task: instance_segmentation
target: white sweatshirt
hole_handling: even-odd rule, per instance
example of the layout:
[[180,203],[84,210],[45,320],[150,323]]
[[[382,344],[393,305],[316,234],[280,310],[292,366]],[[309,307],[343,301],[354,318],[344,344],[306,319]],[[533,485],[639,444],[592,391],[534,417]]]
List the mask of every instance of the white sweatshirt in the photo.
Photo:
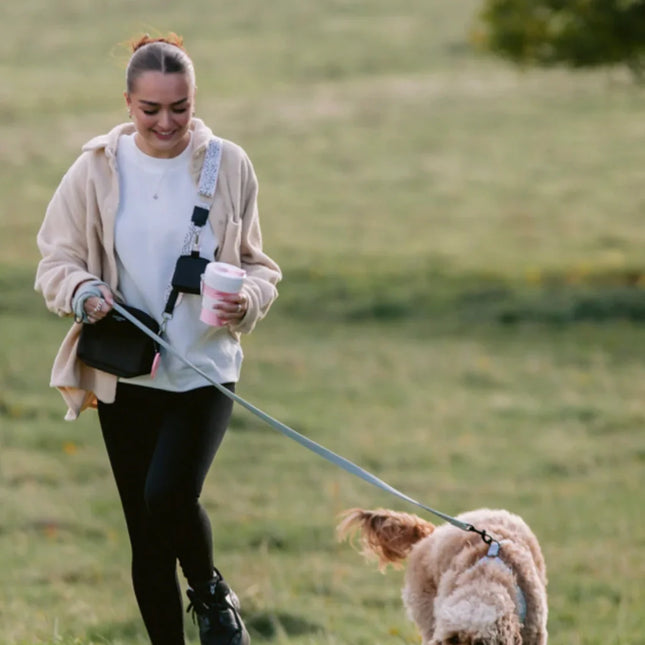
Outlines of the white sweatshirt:
[[[170,159],[150,157],[139,149],[134,134],[121,136],[118,143],[117,161],[120,189],[120,201],[115,223],[115,247],[119,279],[119,289],[128,304],[142,309],[159,321],[165,306],[175,265],[188,235],[193,208],[197,199],[197,191],[190,170],[192,141],[180,155]],[[243,354],[239,341],[225,328],[210,327],[199,320],[201,299],[199,295],[181,294],[166,330],[166,339],[183,355],[219,382],[236,382],[239,378]],[[133,384],[174,391],[182,391],[206,385],[204,379],[176,358],[162,350],[162,360],[156,377],[144,376],[122,380]],[[218,244],[208,222],[200,234],[200,255],[212,260]]]

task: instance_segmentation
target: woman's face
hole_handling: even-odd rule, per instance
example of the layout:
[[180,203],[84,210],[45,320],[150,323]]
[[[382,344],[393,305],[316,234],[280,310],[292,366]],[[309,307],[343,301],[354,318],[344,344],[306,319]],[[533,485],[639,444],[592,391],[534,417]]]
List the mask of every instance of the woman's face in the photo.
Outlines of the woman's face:
[[135,139],[138,147],[145,153],[153,157],[170,158],[178,155],[185,149],[190,140],[189,128],[194,106],[195,91],[189,75],[184,73],[164,73],[157,71],[148,71],[141,74],[135,81],[133,91],[124,93],[137,133]]

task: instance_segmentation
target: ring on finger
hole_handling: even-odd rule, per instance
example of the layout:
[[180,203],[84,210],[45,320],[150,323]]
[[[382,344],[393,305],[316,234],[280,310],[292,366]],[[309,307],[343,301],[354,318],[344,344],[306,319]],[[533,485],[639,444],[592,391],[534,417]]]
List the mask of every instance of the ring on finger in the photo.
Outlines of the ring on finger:
[[97,304],[92,312],[93,314],[102,310],[103,304],[103,299],[99,299],[98,304]]

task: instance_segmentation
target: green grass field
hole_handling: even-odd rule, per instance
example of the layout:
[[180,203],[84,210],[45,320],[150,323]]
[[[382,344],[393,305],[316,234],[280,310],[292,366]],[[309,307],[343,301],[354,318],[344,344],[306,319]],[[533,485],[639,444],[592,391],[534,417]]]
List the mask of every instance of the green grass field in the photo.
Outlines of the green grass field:
[[[35,235],[52,192],[84,141],[127,117],[122,95],[127,38],[145,29],[183,33],[198,74],[198,116],[249,151],[259,177],[265,247],[284,269],[281,295],[268,318],[244,342],[246,361],[238,393],[302,433],[347,457],[413,497],[452,515],[479,506],[506,507],[523,515],[540,538],[549,570],[550,642],[556,645],[637,645],[645,643],[645,521],[643,517],[645,474],[643,347],[645,311],[644,213],[645,92],[622,71],[516,70],[469,47],[478,2],[354,0],[188,3],[70,0],[26,0],[3,7],[0,107],[0,333],[0,644],[135,645],[147,642],[129,584],[129,542],[93,412],[66,424],[62,399],[47,386],[51,361],[69,322],[52,316],[32,288],[37,255]],[[415,509],[326,463],[239,409],[207,482],[204,499],[213,521],[217,563],[239,592],[254,642],[281,645],[353,645],[421,642],[400,602],[401,571],[380,574],[348,545],[335,542],[337,514],[351,506]],[[187,624],[191,645],[198,643],[195,627]]]

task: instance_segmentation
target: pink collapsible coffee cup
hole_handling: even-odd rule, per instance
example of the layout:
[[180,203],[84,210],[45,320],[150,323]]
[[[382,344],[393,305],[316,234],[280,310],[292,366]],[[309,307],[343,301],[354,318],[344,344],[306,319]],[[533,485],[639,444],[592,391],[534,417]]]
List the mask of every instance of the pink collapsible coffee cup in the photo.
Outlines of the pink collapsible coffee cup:
[[207,265],[202,277],[201,287],[202,291],[202,306],[200,316],[201,321],[212,326],[221,326],[225,324],[219,317],[215,309],[222,300],[226,300],[227,297],[240,291],[246,275],[244,270],[236,266],[222,262],[212,262]]

